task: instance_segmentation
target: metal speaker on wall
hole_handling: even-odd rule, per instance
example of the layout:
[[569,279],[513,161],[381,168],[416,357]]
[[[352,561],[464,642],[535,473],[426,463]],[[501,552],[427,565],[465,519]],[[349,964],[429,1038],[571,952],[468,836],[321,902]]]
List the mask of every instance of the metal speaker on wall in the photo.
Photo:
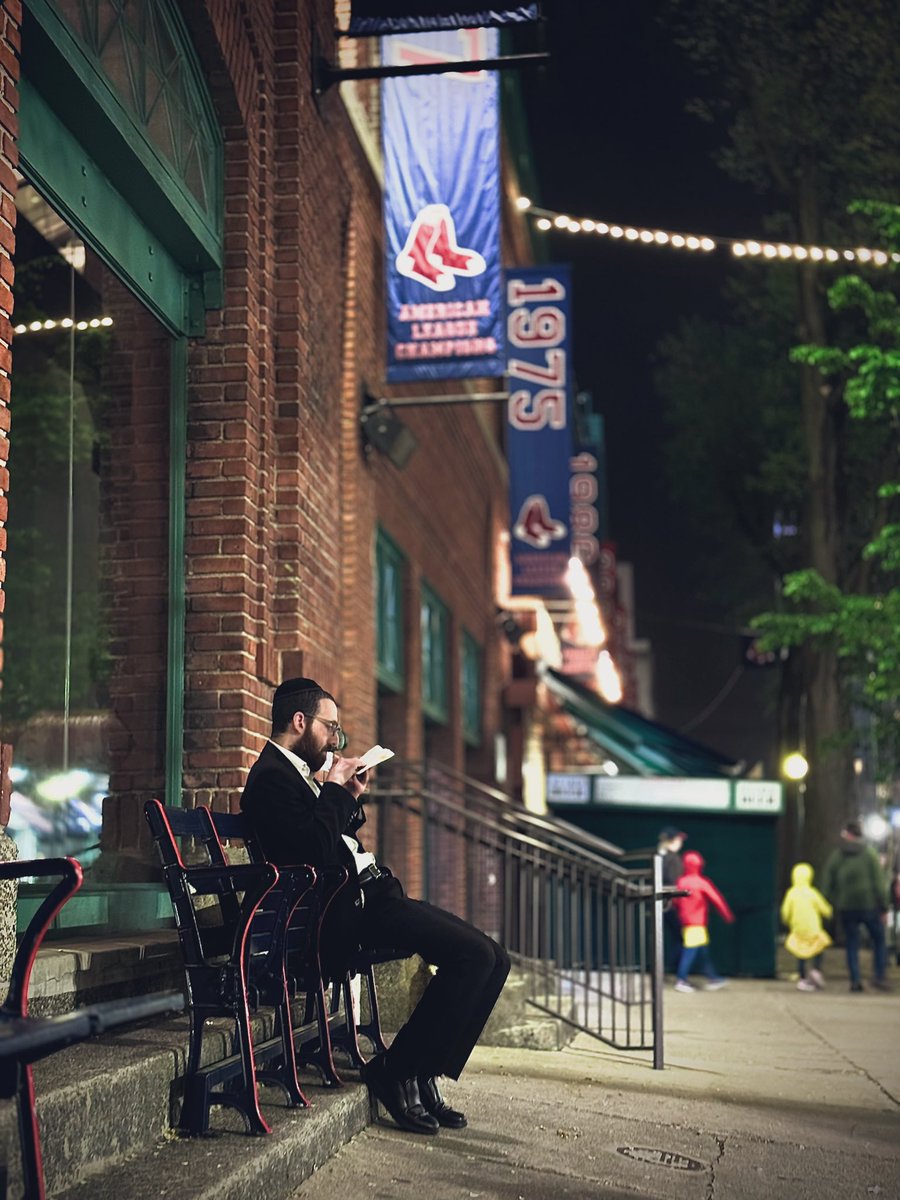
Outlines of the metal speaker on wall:
[[367,442],[389,458],[398,469],[403,469],[416,448],[417,443],[410,429],[386,408],[380,408],[374,411],[363,411],[360,418],[362,431]]

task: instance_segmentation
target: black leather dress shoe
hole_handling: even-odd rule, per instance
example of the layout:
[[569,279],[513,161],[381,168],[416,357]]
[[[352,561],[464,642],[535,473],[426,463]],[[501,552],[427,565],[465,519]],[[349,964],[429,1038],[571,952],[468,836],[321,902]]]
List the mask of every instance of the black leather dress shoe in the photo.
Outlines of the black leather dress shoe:
[[437,1134],[440,1127],[437,1119],[426,1112],[421,1101],[416,1079],[396,1080],[390,1077],[385,1068],[384,1055],[379,1055],[361,1069],[361,1077],[368,1087],[372,1099],[381,1103],[398,1126],[405,1131],[429,1135]]
[[442,1127],[459,1129],[467,1126],[467,1118],[463,1113],[450,1107],[446,1102],[439,1088],[437,1077],[419,1077],[417,1082],[419,1094],[425,1111],[438,1121]]

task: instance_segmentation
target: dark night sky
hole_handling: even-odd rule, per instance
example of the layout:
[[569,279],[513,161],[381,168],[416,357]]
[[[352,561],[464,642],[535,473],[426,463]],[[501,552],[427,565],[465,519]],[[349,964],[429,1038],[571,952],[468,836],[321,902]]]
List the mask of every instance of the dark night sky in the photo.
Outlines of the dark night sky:
[[[653,388],[654,346],[686,313],[715,314],[720,304],[719,289],[732,262],[724,249],[707,256],[562,233],[548,234],[548,257],[574,264],[575,358],[578,387],[593,392],[606,421],[611,535],[622,559],[634,563],[638,635],[652,639],[655,659],[656,718],[677,728],[692,722],[718,694],[739,661],[739,641],[711,600],[698,593],[690,565],[698,534],[689,535],[663,475],[663,405]],[[729,180],[711,161],[717,134],[684,111],[695,86],[681,54],[653,18],[660,3],[650,0],[614,5],[575,0],[547,0],[547,45],[554,65],[523,77],[539,205],[568,215],[686,232],[749,236],[760,233],[760,198]],[[754,761],[766,755],[772,723],[766,696],[769,672],[746,671],[726,700],[689,735],[727,753]]]

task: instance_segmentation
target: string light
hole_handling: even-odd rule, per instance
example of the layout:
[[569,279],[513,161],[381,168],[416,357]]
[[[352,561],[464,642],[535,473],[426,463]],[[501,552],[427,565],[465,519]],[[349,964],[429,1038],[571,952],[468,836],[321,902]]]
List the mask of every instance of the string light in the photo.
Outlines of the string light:
[[704,235],[685,234],[656,229],[611,224],[595,219],[576,219],[568,215],[537,207],[526,197],[520,197],[515,201],[517,209],[532,216],[538,229],[545,232],[555,229],[573,234],[584,234],[610,238],[648,246],[660,246],[707,254],[719,248],[728,249],[737,259],[758,259],[772,261],[856,262],[882,267],[892,263],[900,263],[900,253],[864,247],[842,248]]
[[23,323],[17,324],[14,328],[14,333],[19,336],[28,333],[51,331],[58,329],[74,329],[78,331],[110,327],[114,324],[113,318],[108,316],[76,321],[69,317],[62,318],[58,320],[50,319],[32,321],[27,324]]

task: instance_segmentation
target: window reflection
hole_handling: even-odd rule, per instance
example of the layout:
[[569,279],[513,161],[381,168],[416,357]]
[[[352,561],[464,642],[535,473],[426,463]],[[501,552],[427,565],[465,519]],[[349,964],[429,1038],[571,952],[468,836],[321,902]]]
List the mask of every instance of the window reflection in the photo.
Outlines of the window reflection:
[[30,185],[22,182],[17,201],[14,330],[9,467],[10,485],[2,685],[3,740],[13,744],[11,832],[21,857],[73,854],[88,866],[99,853],[104,798],[114,791],[156,790],[162,781],[165,680],[168,339],[152,318]]

